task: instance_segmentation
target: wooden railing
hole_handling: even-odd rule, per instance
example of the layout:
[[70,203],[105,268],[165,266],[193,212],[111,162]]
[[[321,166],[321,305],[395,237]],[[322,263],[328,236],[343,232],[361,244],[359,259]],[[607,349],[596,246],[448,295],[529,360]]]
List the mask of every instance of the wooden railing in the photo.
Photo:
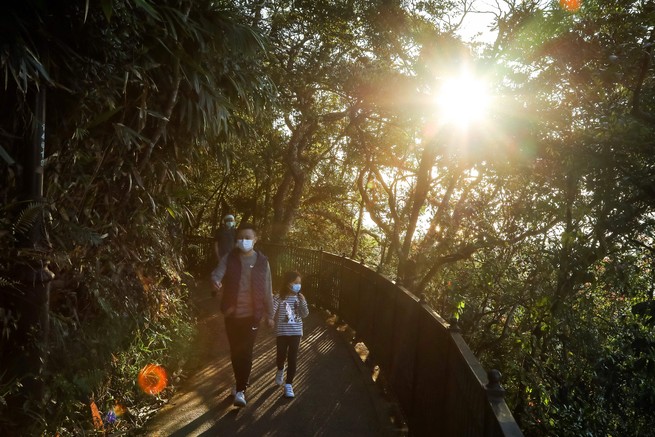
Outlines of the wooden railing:
[[[362,264],[347,258],[320,251],[272,245],[258,244],[259,248],[268,256],[274,279],[280,278],[285,271],[298,270],[303,276],[303,291],[310,302],[338,315],[355,331],[357,340],[364,343],[381,369],[386,381],[400,405],[411,436],[502,436],[515,437],[523,435],[504,400],[504,391],[499,383],[500,373],[494,370],[487,373],[470,350],[456,326],[452,326],[410,292]],[[197,240],[192,243],[204,249],[192,249],[188,262],[202,264],[200,255],[212,254],[210,241]]]

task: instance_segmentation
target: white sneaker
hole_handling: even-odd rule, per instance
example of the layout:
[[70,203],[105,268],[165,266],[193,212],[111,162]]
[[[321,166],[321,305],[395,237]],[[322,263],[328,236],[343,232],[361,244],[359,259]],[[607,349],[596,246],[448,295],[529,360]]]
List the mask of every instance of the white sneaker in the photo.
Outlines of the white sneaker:
[[[231,390],[230,392],[233,397],[235,396],[237,392],[236,388],[236,384],[234,385],[232,385],[230,389]],[[246,383],[246,388],[250,386],[250,383]]]
[[295,394],[294,395],[293,389],[291,384],[285,384],[284,387],[284,397],[289,398],[294,398]]
[[282,369],[277,370],[275,378],[275,382],[277,385],[281,385],[283,384],[284,372],[284,368]]
[[246,404],[245,395],[243,391],[238,391],[240,392],[236,392],[234,399],[233,405],[235,406],[242,407],[246,406]]

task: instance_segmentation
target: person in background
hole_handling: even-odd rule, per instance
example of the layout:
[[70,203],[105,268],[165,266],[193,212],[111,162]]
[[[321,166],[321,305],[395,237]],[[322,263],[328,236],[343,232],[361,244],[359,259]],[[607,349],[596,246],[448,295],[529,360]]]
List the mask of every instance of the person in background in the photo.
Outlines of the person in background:
[[273,329],[272,279],[270,267],[267,256],[253,248],[257,240],[256,228],[251,223],[240,224],[237,230],[236,248],[221,258],[218,265],[211,275],[213,287],[218,291],[223,291],[220,307],[224,316],[225,328],[230,348],[230,356],[236,384],[234,391],[234,405],[241,407],[246,405],[245,393],[252,367],[254,344],[261,320],[264,317],[269,327]]
[[[303,324],[302,319],[309,314],[308,304],[304,296],[301,292],[301,275],[295,271],[285,273],[280,291],[273,297],[273,312],[275,316],[276,334],[276,358],[277,370],[275,378],[276,384],[280,385],[284,384],[284,396],[292,399],[295,395],[292,386],[297,367],[297,359],[301,338],[303,334]],[[286,372],[286,379],[284,379],[285,363],[287,363]]]
[[218,261],[235,247],[236,239],[235,220],[234,215],[228,214],[223,217],[221,225],[215,236],[214,248]]

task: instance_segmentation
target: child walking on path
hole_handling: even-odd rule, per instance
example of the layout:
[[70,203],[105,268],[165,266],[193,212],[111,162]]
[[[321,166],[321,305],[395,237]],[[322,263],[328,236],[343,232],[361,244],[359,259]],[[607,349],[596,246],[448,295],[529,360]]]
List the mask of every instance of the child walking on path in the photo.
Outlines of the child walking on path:
[[[301,338],[303,334],[303,325],[302,318],[307,317],[309,311],[306,299],[300,292],[301,286],[301,275],[295,271],[285,273],[280,291],[273,297],[273,312],[275,316],[277,353],[276,358],[277,370],[275,380],[276,384],[280,385],[284,383],[284,397],[293,398],[294,394],[292,386],[297,366],[297,358]],[[285,362],[287,362],[286,373],[286,381],[284,378]]]

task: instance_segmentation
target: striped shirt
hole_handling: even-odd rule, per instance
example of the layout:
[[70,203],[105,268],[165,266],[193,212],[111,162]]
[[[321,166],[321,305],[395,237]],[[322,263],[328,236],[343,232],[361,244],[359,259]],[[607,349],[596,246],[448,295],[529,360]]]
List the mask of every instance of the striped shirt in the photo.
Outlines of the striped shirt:
[[306,299],[301,299],[294,293],[282,298],[278,295],[273,296],[273,314],[275,314],[276,336],[303,336],[303,324],[302,319],[308,315],[309,311]]

